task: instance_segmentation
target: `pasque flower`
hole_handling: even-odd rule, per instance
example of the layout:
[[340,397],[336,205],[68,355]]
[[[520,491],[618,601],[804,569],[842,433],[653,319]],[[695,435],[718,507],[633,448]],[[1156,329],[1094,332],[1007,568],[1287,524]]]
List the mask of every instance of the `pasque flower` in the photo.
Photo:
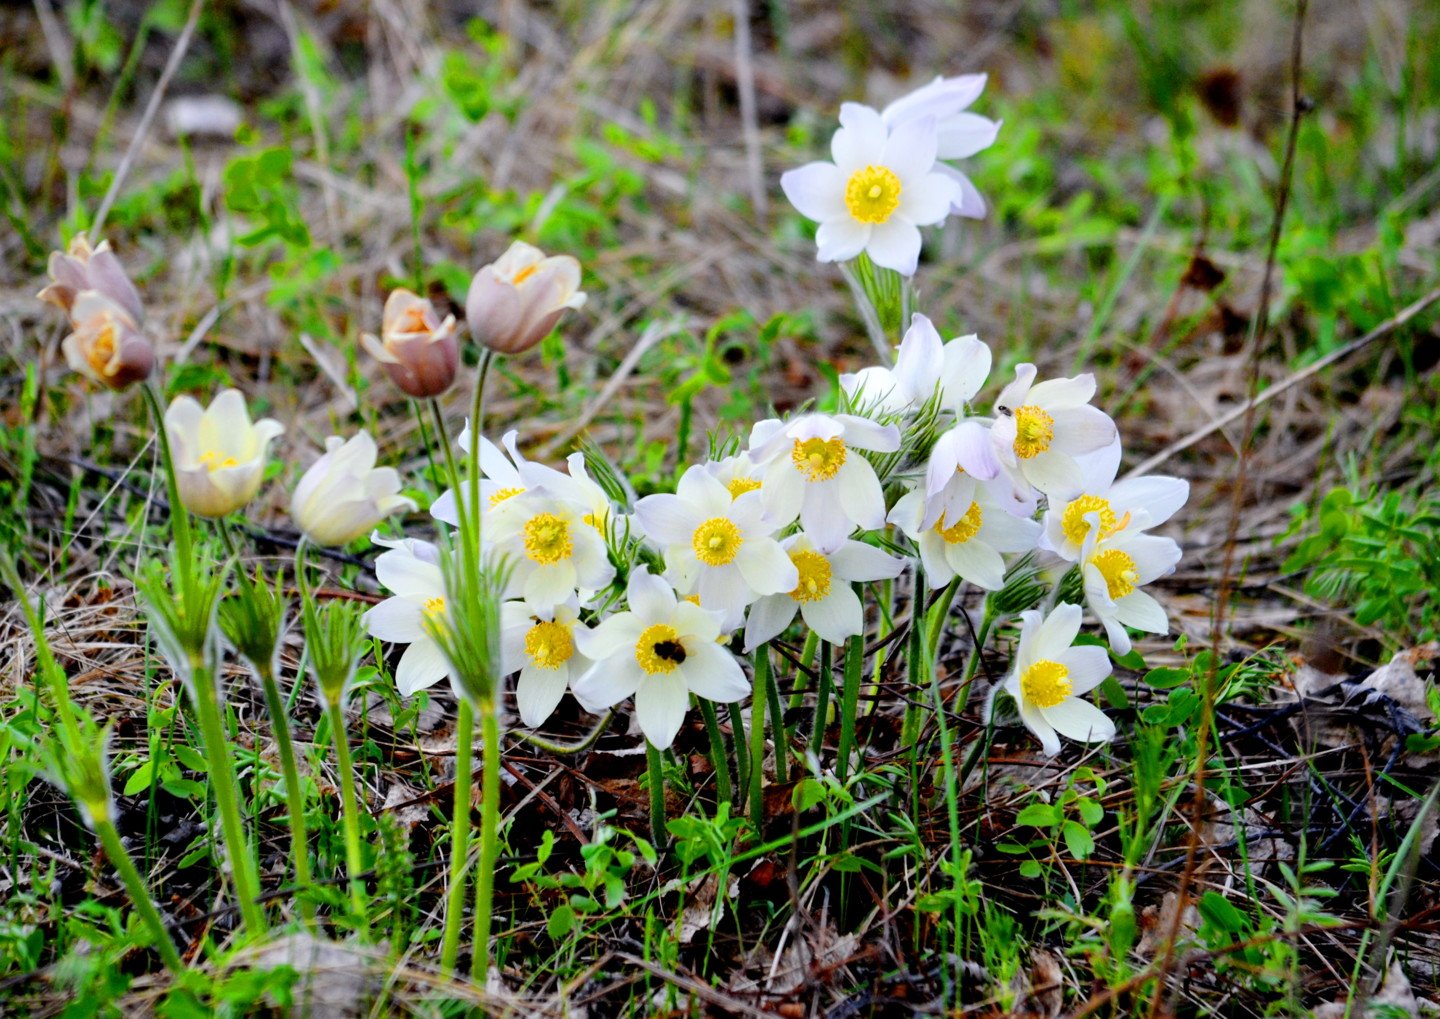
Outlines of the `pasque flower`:
[[501,652],[504,674],[519,670],[516,686],[516,702],[522,722],[532,728],[540,725],[552,714],[570,685],[590,668],[592,662],[576,650],[575,635],[578,625],[578,603],[572,598],[552,607],[536,606],[524,601],[505,602],[501,607]]
[[983,385],[989,373],[992,357],[990,349],[974,333],[944,342],[929,317],[916,313],[898,348],[895,367],[874,366],[840,376],[841,387],[855,407],[880,415],[902,413],[917,410],[938,393],[940,409],[958,415]]
[[546,256],[537,248],[522,241],[515,241],[499,259],[479,270],[473,278],[466,300],[467,323],[475,341],[499,353],[513,354],[525,351],[540,342],[555,326],[565,311],[582,307],[587,297],[579,288],[581,273],[578,261],[570,256]]
[[750,693],[750,684],[735,657],[716,642],[721,632],[720,615],[677,598],[671,586],[641,566],[632,573],[627,588],[628,610],[609,617],[593,629],[575,630],[577,649],[596,663],[571,686],[577,698],[588,710],[599,711],[634,694],[637,721],[649,742],[659,749],[668,748],[683,723],[691,693],[716,702],[733,703]]
[[432,686],[451,672],[451,667],[442,649],[427,629],[426,621],[442,618],[446,612],[446,589],[440,559],[441,552],[434,544],[416,539],[388,540],[373,534],[372,540],[390,549],[375,558],[376,579],[394,594],[365,612],[364,621],[370,635],[385,642],[409,645],[397,665],[395,675],[397,690],[406,697]]
[[178,396],[166,411],[164,423],[171,446],[180,498],[191,512],[210,518],[221,517],[243,507],[254,497],[262,481],[270,442],[284,431],[284,425],[269,417],[252,424],[243,395],[236,389],[225,389],[205,409],[191,396]]
[[55,305],[74,317],[73,307],[80,293],[87,291],[97,291],[123,310],[137,326],[144,321],[144,308],[139,294],[106,240],[92,248],[83,231],[73,238],[66,252],[52,251],[49,261],[49,272],[52,282],[37,295],[39,299]]
[[1165,522],[1185,504],[1190,487],[1184,480],[1165,476],[1144,476],[1106,484],[1091,485],[1072,499],[1052,505],[1045,514],[1042,546],[1073,562],[1081,558],[1082,549],[1092,529],[1092,514],[1100,529],[1099,540],[1104,541],[1122,532],[1137,533]]
[[929,119],[933,121],[937,137],[937,162],[934,170],[953,179],[959,188],[951,207],[957,215],[980,219],[986,212],[986,203],[967,176],[944,161],[971,156],[991,146],[996,139],[1001,123],[966,111],[984,89],[988,77],[984,74],[969,74],[948,78],[941,77],[889,104],[880,114],[884,122],[892,131],[900,125],[914,120]]
[[499,503],[488,515],[482,536],[495,553],[510,563],[510,581],[528,603],[537,608],[549,609],[564,602],[579,590],[584,601],[609,584],[615,575],[601,532],[586,521],[587,513],[585,505],[553,496],[543,488],[530,490]]
[[899,449],[900,435],[895,425],[883,425],[852,415],[829,415],[812,413],[784,422],[773,419],[759,422],[752,428],[749,453],[754,461],[763,466],[762,504],[774,525],[785,526],[798,516],[803,529],[822,550],[834,550],[855,528],[874,529],[884,525],[885,503],[880,481],[870,463],[856,451],[894,452]]
[[400,494],[401,483],[396,471],[390,467],[376,468],[377,446],[367,432],[361,431],[347,441],[335,435],[326,438],[326,451],[303,475],[292,496],[290,510],[292,518],[310,540],[318,545],[335,546],[343,545],[365,534],[386,517],[398,512],[415,510],[416,502]]
[[1128,528],[1106,535],[1100,511],[1087,513],[1088,529],[1082,546],[1080,560],[1087,605],[1105,628],[1111,647],[1119,654],[1128,654],[1132,645],[1126,627],[1157,634],[1167,633],[1169,625],[1165,611],[1153,597],[1139,588],[1173,571],[1182,554],[1179,544],[1168,538],[1146,534]]
[[361,343],[369,353],[382,363],[393,382],[405,393],[419,399],[437,396],[446,391],[454,381],[459,362],[458,326],[453,315],[441,319],[431,302],[403,288],[391,292],[384,307],[380,337],[362,333]]
[[957,576],[986,590],[1000,590],[1004,585],[1006,567],[1003,554],[1024,552],[1035,548],[1040,532],[1039,523],[1016,516],[996,500],[989,486],[981,485],[974,488],[971,503],[958,515],[953,508],[937,512],[928,509],[923,492],[917,489],[901,497],[887,518],[915,541],[930,583],[937,586],[948,583]]
[[1001,393],[996,402],[997,418],[991,433],[999,462],[1017,480],[1023,480],[1053,499],[1067,499],[1083,490],[1087,480],[1075,457],[1103,448],[1116,437],[1116,427],[1110,417],[1088,403],[1097,389],[1093,375],[1088,374],[1034,383],[1036,371],[1034,364],[1018,364],[1015,378]]
[[1061,603],[1046,616],[1035,610],[1023,612],[1021,635],[1012,670],[1001,687],[1014,698],[1023,722],[1039,740],[1047,756],[1060,752],[1059,734],[1082,743],[1112,740],[1116,731],[1113,721],[1083,696],[1101,683],[1113,671],[1105,648],[1094,646],[1072,646],[1081,625],[1082,612],[1078,605]]
[[155,355],[152,343],[140,332],[137,320],[122,305],[98,290],[84,290],[76,295],[70,309],[73,332],[62,341],[62,349],[68,363],[73,370],[114,390],[120,390],[149,377],[154,367]]
[[[478,461],[481,475],[479,491],[483,512],[493,509],[503,502],[534,488],[552,488],[564,479],[564,475],[550,467],[527,459],[518,451],[516,430],[512,429],[501,437],[503,449],[482,435],[479,440]],[[432,504],[430,513],[437,519],[452,526],[458,526],[455,491],[447,489]],[[467,426],[456,440],[459,447],[468,455],[472,438],[472,430]],[[469,481],[461,481],[462,492],[468,492]]]
[[909,276],[915,273],[921,246],[919,227],[942,222],[959,191],[955,180],[934,171],[937,141],[934,118],[925,117],[909,120],[889,131],[878,112],[859,103],[844,103],[840,113],[841,127],[831,139],[832,162],[816,161],[781,175],[781,186],[790,202],[806,217],[819,223],[817,234],[818,258],[824,262],[849,260],[865,250],[876,264]]

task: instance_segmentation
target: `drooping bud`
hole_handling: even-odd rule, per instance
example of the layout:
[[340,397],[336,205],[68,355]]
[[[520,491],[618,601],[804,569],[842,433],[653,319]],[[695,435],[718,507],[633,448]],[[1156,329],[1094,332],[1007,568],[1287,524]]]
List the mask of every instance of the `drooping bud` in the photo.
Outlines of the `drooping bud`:
[[80,293],[87,291],[97,291],[121,307],[137,325],[144,321],[144,309],[138,292],[106,240],[92,249],[83,232],[73,238],[66,252],[52,251],[49,262],[49,274],[53,282],[37,295],[39,299],[55,305],[74,317],[73,307]]
[[392,291],[385,304],[380,338],[364,333],[360,341],[367,351],[384,365],[392,380],[405,394],[422,399],[440,395],[453,383],[459,364],[458,326],[454,316],[447,316],[442,321],[432,303],[403,288]]
[[62,350],[71,369],[114,390],[120,390],[149,377],[154,367],[155,353],[152,344],[139,330],[138,322],[124,307],[109,296],[97,290],[83,290],[76,295],[70,310],[73,332],[62,341]]

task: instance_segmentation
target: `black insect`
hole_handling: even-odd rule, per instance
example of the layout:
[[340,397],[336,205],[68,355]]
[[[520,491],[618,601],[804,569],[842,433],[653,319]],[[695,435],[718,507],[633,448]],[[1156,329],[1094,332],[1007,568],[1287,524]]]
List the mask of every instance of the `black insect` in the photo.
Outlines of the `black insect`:
[[654,653],[661,659],[681,665],[686,659],[686,652],[683,646],[677,641],[666,640],[658,642],[654,645]]

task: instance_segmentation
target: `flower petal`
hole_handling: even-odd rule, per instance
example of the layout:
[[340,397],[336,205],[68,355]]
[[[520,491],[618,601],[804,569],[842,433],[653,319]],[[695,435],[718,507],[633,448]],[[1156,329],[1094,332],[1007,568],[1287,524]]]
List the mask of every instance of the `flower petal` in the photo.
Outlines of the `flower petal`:
[[837,165],[825,162],[813,162],[782,174],[780,182],[783,191],[794,207],[807,218],[820,223],[848,215],[843,198],[847,179]]

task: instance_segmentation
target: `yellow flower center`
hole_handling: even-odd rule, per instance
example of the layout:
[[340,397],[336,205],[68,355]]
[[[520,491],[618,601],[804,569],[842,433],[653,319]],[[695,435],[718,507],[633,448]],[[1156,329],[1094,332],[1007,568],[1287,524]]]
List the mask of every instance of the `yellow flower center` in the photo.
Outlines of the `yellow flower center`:
[[436,618],[445,611],[446,601],[443,596],[435,596],[425,600],[422,605],[422,611],[425,617],[432,619]]
[[543,513],[531,518],[524,526],[524,545],[527,556],[532,560],[543,565],[553,564],[570,557],[573,551],[573,543],[569,531],[569,525],[565,519],[555,514]]
[[568,662],[574,653],[575,647],[570,629],[562,623],[550,621],[537,621],[525,634],[525,652],[535,667],[548,670],[556,669]]
[[747,492],[757,490],[762,487],[762,481],[748,476],[737,476],[728,483],[727,488],[734,500]]
[[1032,405],[1025,405],[1015,410],[1016,436],[1013,444],[1016,455],[1022,459],[1029,459],[1048,450],[1054,437],[1052,416],[1040,408]]
[[540,266],[540,262],[535,262],[521,269],[512,277],[511,282],[513,286],[518,286],[537,272]]
[[1099,552],[1088,561],[1097,568],[1105,580],[1110,598],[1114,600],[1122,598],[1134,591],[1138,583],[1138,572],[1134,560],[1129,554],[1117,549],[1110,549]]
[[234,457],[226,456],[217,451],[209,450],[204,453],[198,458],[198,462],[210,472],[225,468],[238,466],[238,462]]
[[1062,516],[1062,530],[1069,541],[1077,545],[1083,544],[1090,531],[1090,525],[1084,518],[1091,513],[1099,515],[1101,538],[1110,536],[1118,529],[1116,516],[1110,502],[1101,496],[1083,495],[1067,504]]
[[668,674],[687,659],[686,652],[675,629],[667,624],[653,624],[643,631],[635,645],[635,657],[642,670],[649,675]]
[[792,599],[801,602],[814,602],[827,597],[830,591],[832,578],[832,568],[828,559],[820,553],[808,550],[790,552],[790,558],[796,567],[799,577],[797,585],[789,594]]
[[606,516],[604,514],[588,513],[581,519],[584,523],[590,526],[603,535],[605,532]]
[[887,167],[871,164],[854,172],[847,182],[844,197],[846,207],[852,217],[861,223],[882,224],[888,220],[898,207],[902,189],[901,182],[897,175]]
[[732,562],[745,541],[737,526],[728,518],[716,517],[704,521],[693,533],[692,546],[697,557],[702,563],[711,566],[723,566]]
[[507,487],[495,491],[489,498],[489,504],[492,508],[509,499],[524,493],[526,489],[522,487]]
[[108,369],[115,352],[115,327],[113,322],[107,314],[106,324],[98,333],[86,354],[86,358],[91,367],[98,373],[102,375],[109,375]]
[[1072,686],[1069,680],[1067,666],[1052,660],[1040,660],[1031,665],[1022,675],[1020,681],[1022,695],[1026,701],[1040,708],[1052,708],[1071,696]]
[[418,305],[407,308],[398,326],[397,332],[404,334],[424,333],[429,331],[423,306]]
[[795,441],[792,450],[792,462],[797,469],[806,475],[808,480],[814,482],[832,479],[847,460],[847,450],[843,439],[837,437],[830,439],[815,438]]
[[983,512],[977,502],[972,502],[963,516],[953,524],[947,527],[944,514],[936,523],[934,529],[947,544],[961,544],[969,541],[977,534],[983,524]]

